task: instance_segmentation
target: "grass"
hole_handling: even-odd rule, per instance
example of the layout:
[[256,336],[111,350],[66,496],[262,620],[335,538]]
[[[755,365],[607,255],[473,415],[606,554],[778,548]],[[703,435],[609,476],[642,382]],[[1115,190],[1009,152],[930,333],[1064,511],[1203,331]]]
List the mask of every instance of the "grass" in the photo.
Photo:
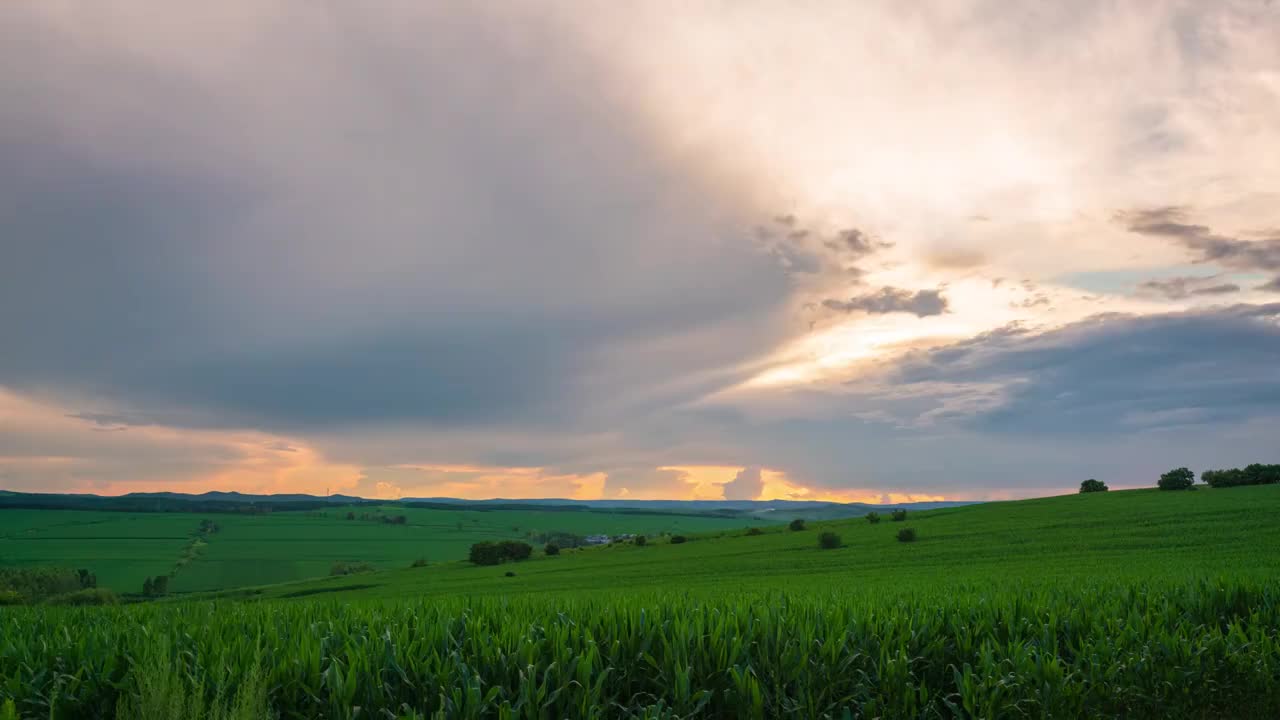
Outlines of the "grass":
[[[1132,490],[910,513],[915,543],[897,542],[901,523],[815,522],[802,532],[778,527],[750,537],[742,528],[692,536],[688,543],[592,548],[521,562],[515,577],[504,576],[513,566],[475,567],[463,562],[237,590],[218,599],[172,601],[111,608],[0,608],[0,705],[11,698],[23,718],[142,717],[158,708],[196,708],[207,717],[564,718],[890,718],[985,717],[1271,718],[1280,711],[1280,485],[1178,493]],[[823,530],[839,533],[843,547],[823,551],[815,539]]]
[[[259,515],[168,513],[132,513],[52,510],[0,510],[0,565],[51,565],[88,568],[97,574],[99,585],[125,593],[139,591],[145,578],[172,573],[170,592],[209,591],[327,576],[335,562],[366,562],[383,569],[405,567],[420,557],[432,563],[464,559],[471,544],[485,540],[520,539],[531,533],[556,531],[576,534],[690,532],[744,527],[749,520],[672,514],[644,514],[597,511],[562,512],[542,510],[465,511],[389,507],[332,508],[323,512],[287,512]],[[379,514],[407,516],[406,525],[392,525],[370,520],[345,520],[347,512]],[[197,538],[199,523],[209,517],[221,527],[217,533]]]
[[[722,592],[814,587],[829,591],[933,589],[950,585],[1002,585],[1010,582],[1055,584],[1082,581],[1182,580],[1224,573],[1264,580],[1280,576],[1280,485],[1175,493],[1146,490],[1102,493],[960,507],[909,514],[907,524],[917,532],[915,543],[897,542],[898,523],[871,524],[859,519],[814,523],[798,533],[779,525],[751,538],[739,530],[693,537],[685,544],[652,543],[642,548],[627,545],[566,551],[556,557],[522,562],[516,579],[502,577],[506,566],[482,568],[459,561],[361,576],[357,582],[367,587],[338,596],[352,599],[458,595],[600,593],[663,591],[717,594]],[[260,588],[259,597],[270,598],[309,587],[340,588],[344,580],[337,578]],[[823,531],[836,531],[844,544],[838,549],[820,550],[816,537]]]

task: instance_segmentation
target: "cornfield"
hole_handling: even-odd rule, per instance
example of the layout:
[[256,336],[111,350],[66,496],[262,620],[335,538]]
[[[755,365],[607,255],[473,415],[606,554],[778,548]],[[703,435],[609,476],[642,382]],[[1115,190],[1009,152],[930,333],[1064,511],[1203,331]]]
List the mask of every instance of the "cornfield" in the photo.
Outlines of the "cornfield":
[[709,596],[455,598],[441,601],[178,602],[107,608],[0,608],[0,718],[161,718],[803,718],[1280,717],[1280,585],[1267,582],[1205,580],[1177,585],[1106,584],[999,589],[971,587],[958,592],[910,593],[888,598],[845,593],[753,594]]

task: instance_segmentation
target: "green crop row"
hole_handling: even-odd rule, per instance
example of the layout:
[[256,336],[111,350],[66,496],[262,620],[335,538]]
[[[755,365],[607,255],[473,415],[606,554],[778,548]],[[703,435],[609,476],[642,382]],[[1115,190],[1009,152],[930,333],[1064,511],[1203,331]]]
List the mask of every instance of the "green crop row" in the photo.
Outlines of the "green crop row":
[[814,593],[723,596],[709,600],[680,596],[413,600],[389,602],[182,603],[104,608],[10,608],[0,610],[0,709],[11,699],[20,718],[200,717],[363,718],[805,718],[1280,717],[1280,586],[1265,581],[1203,581],[1174,585],[1103,583],[1080,587],[1045,585],[1015,589],[906,593],[892,598]]

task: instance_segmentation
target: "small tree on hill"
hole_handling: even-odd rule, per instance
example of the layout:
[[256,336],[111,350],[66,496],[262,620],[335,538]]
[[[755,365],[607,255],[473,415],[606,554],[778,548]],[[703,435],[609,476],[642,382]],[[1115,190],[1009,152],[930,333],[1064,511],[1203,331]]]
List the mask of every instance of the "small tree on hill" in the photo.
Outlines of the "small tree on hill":
[[898,541],[906,543],[913,542],[916,540],[916,531],[912,528],[903,528],[898,531],[897,536]]
[[552,543],[547,543],[544,547],[544,553],[548,556],[552,556],[559,555],[561,549],[558,544]]
[[470,549],[469,556],[469,561],[474,564],[479,565],[498,565],[502,560],[502,554],[497,544],[493,542],[486,541],[473,544]]
[[872,524],[876,524],[880,522],[881,518],[877,512],[873,511],[868,513],[864,516],[867,521]]
[[763,534],[763,530],[757,527],[751,527],[746,531],[746,535],[751,536],[757,536]]
[[805,530],[805,520],[800,518],[796,518],[791,521],[788,528],[792,531],[801,531]]
[[1161,475],[1158,484],[1158,488],[1162,490],[1185,490],[1191,487],[1194,482],[1194,473],[1185,467],[1181,467],[1169,471]]
[[670,544],[682,544],[686,542],[687,538],[682,535],[673,535],[670,539]]
[[1107,485],[1103,482],[1095,479],[1089,479],[1082,482],[1080,488],[1079,493],[1107,492],[1109,489]]
[[891,516],[892,521],[897,522],[901,522],[906,520],[907,514],[907,509],[896,509],[892,511]]
[[643,547],[647,545],[647,539],[645,535],[637,535],[634,540],[634,545]]
[[820,534],[818,540],[819,546],[823,549],[834,549],[839,548],[842,544],[840,536],[833,532],[828,531]]

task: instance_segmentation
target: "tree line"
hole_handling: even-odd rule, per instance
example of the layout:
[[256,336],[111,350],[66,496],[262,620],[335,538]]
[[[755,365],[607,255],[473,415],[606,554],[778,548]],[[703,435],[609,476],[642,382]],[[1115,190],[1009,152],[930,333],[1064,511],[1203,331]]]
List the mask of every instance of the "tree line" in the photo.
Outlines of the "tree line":
[[[1255,463],[1242,468],[1234,468],[1219,470],[1204,470],[1199,477],[1203,482],[1213,488],[1223,488],[1254,485],[1280,484],[1280,464],[1267,464]],[[1179,467],[1161,474],[1157,482],[1157,488],[1161,490],[1181,490],[1194,489],[1195,473],[1186,467]],[[1109,490],[1107,484],[1095,479],[1089,479],[1082,482],[1079,493],[1105,492]]]

